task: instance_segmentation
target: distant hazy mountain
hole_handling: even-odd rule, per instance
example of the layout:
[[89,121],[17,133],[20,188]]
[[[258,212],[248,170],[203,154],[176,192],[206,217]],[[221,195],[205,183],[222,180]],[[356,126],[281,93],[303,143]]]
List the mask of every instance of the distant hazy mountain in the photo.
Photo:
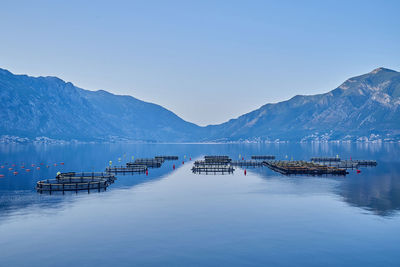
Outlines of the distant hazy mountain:
[[287,140],[291,141],[330,140],[357,140],[373,139],[400,140],[400,73],[389,69],[379,68],[367,74],[349,79],[336,89],[324,94],[309,96],[296,96],[287,101],[265,105],[258,109],[222,124],[201,127],[183,120],[170,111],[158,105],[141,101],[133,97],[115,95],[105,91],[87,91],[54,77],[31,77],[24,75],[15,75],[4,69],[0,69],[0,141],[11,140],[16,137],[25,138],[30,140],[51,138],[61,140],[100,141],[121,140],[163,142],[202,141],[266,141]]
[[375,139],[389,139],[400,136],[400,73],[395,71],[383,68],[378,68],[367,74],[352,78],[346,81],[342,85],[330,92],[323,94],[308,96],[298,95],[287,101],[274,104],[267,104],[256,110],[222,124],[207,127],[209,134],[207,138],[217,140],[277,140],[341,140],[346,139],[353,140],[364,137]]
[[43,136],[54,139],[91,141],[116,140],[157,141],[184,141],[193,140],[192,134],[197,132],[199,126],[185,121],[170,111],[158,105],[141,101],[131,96],[121,96],[112,94],[105,91],[89,91],[78,88],[71,83],[67,83],[55,77],[40,77],[36,78],[23,75],[15,75],[4,69],[0,69],[0,135],[7,135],[32,138]]

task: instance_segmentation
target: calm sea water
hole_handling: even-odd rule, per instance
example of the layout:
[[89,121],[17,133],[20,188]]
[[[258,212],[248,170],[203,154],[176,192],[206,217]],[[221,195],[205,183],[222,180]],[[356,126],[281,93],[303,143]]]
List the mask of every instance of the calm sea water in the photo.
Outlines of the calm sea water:
[[[237,144],[233,145],[211,144],[97,145],[0,145],[0,173],[4,175],[0,180],[0,266],[222,266],[400,266],[400,144]],[[226,154],[237,160],[240,155],[248,159],[252,154],[272,154],[281,159],[289,158],[307,160],[312,156],[338,156],[345,158],[378,160],[378,166],[374,168],[363,168],[358,175],[354,169],[345,177],[282,176],[266,168],[247,169],[247,175],[238,167],[232,175],[205,175],[191,174],[192,161],[208,154]],[[57,171],[103,171],[111,159],[116,164],[123,164],[133,157],[151,157],[164,154],[179,155],[180,161],[166,161],[161,169],[149,169],[149,175],[118,176],[118,180],[104,192],[86,192],[50,195],[37,193],[34,188],[37,179],[54,178]],[[9,169],[13,163],[19,173],[15,175]],[[21,164],[29,168],[30,172],[20,169]]]

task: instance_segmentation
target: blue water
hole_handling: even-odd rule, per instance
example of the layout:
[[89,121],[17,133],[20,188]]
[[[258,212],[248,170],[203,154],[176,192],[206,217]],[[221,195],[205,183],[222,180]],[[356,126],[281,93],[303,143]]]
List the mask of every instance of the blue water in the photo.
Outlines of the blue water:
[[[400,266],[400,144],[394,144],[201,144],[145,144],[135,145],[117,144],[105,145],[94,144],[90,145],[0,145],[0,172],[5,175],[0,181],[0,266],[249,266]],[[345,177],[282,176],[266,168],[247,169],[247,175],[238,167],[232,175],[200,175],[191,173],[192,161],[208,154],[226,154],[237,160],[240,154],[247,159],[254,154],[272,154],[281,159],[308,159],[312,156],[338,156],[345,158],[378,160],[378,166],[374,168],[363,168],[358,175],[354,169]],[[57,171],[103,171],[111,159],[114,164],[122,164],[134,157],[150,157],[164,154],[181,156],[179,161],[167,161],[160,169],[150,169],[149,174],[118,176],[118,180],[104,192],[85,192],[61,194],[38,194],[34,188],[37,179],[54,178]],[[7,169],[16,163],[17,175]],[[27,172],[19,167],[23,164],[32,171]]]

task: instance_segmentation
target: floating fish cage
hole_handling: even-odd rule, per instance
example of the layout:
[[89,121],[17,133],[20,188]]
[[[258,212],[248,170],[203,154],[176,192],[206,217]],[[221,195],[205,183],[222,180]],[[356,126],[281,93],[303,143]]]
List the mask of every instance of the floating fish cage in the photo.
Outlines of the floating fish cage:
[[232,161],[229,157],[230,156],[204,156],[204,161],[207,162],[213,162],[228,163]]
[[227,165],[227,162],[211,161],[207,161],[201,160],[199,161],[195,161],[194,164],[196,166],[223,166]]
[[132,165],[128,166],[111,166],[106,168],[106,172],[109,173],[145,173],[148,169],[146,165]]
[[256,160],[274,160],[275,158],[275,156],[271,155],[255,155],[251,156],[251,159]]
[[164,161],[163,159],[158,159],[152,158],[146,159],[148,158],[145,158],[141,159],[137,159],[133,162],[130,162],[126,163],[127,168],[128,167],[141,165],[142,166],[146,166],[150,168],[157,168],[161,167],[161,166]]
[[67,177],[63,178],[42,180],[37,182],[36,188],[38,192],[49,191],[65,191],[96,190],[100,191],[106,189],[114,180],[107,179],[103,178],[93,177]]
[[245,167],[263,167],[264,165],[262,161],[258,161],[254,160],[250,161],[242,160],[244,161],[234,161],[230,162],[231,167],[232,166]]
[[180,158],[177,156],[156,156],[155,159],[157,160],[161,160],[163,161],[168,160],[177,160]]
[[205,174],[231,174],[233,173],[235,169],[233,167],[229,166],[195,166],[193,167],[192,168],[192,172],[198,174],[204,173]]
[[377,161],[373,160],[352,160],[350,161],[356,163],[360,166],[377,166]]
[[116,179],[114,175],[110,175],[109,173],[99,172],[67,172],[65,173],[61,173],[57,174],[56,179],[67,178],[94,178],[92,177],[114,180]]
[[342,160],[338,157],[313,157],[312,156],[311,161],[318,162],[339,162]]
[[339,168],[330,166],[322,165],[311,162],[299,161],[264,161],[264,165],[268,166],[270,169],[285,175],[345,175],[349,173],[344,169]]

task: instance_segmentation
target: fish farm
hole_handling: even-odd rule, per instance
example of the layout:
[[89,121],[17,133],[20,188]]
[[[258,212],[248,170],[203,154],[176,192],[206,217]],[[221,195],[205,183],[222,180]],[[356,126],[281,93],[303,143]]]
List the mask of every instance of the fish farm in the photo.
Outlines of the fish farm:
[[79,173],[72,172],[68,173],[58,173],[55,179],[49,179],[38,181],[36,185],[37,192],[52,191],[66,191],[95,190],[95,189],[99,190],[105,189],[116,180],[115,176],[102,173]]
[[349,173],[344,169],[339,168],[311,162],[301,161],[264,161],[264,164],[271,169],[282,174],[287,175],[294,175],[298,174],[309,175],[345,175]]
[[[55,179],[49,179],[41,180],[36,183],[36,189],[39,193],[61,191],[61,192],[70,191],[77,191],[75,192],[86,190],[89,192],[92,190],[98,190],[99,192],[106,189],[110,185],[117,179],[114,174],[122,174],[145,173],[148,175],[148,167],[159,168],[165,160],[175,160],[179,158],[176,156],[157,156],[157,158],[140,158],[135,160],[135,162],[130,162],[126,163],[126,166],[111,166],[111,160],[110,162],[110,166],[106,167],[105,172],[66,172],[62,173],[58,172]],[[175,170],[175,165],[172,166]]]
[[[333,175],[344,176],[348,174],[348,169],[355,169],[360,173],[359,167],[377,166],[376,160],[342,160],[338,157],[312,157],[310,161],[294,160],[275,160],[275,156],[271,155],[255,155],[251,156],[251,160],[245,160],[243,156],[242,159],[233,161],[228,155],[206,155],[203,159],[194,161],[191,171],[196,174],[234,174],[235,167],[244,168],[268,167],[272,171],[285,175],[310,175],[314,176]],[[110,166],[106,167],[105,172],[71,172],[57,173],[55,179],[45,179],[37,182],[36,186],[37,192],[65,191],[104,190],[117,179],[114,175],[123,175],[144,174],[148,175],[148,168],[160,168],[165,161],[179,160],[179,156],[172,156],[156,156],[153,158],[138,158],[132,162],[128,162],[123,166],[113,166],[110,160]],[[244,169],[244,173],[246,176],[246,169]],[[186,162],[182,160],[182,165]],[[175,163],[172,168],[175,169]]]
[[256,160],[274,160],[275,158],[275,156],[271,155],[255,155],[251,156],[251,159]]

